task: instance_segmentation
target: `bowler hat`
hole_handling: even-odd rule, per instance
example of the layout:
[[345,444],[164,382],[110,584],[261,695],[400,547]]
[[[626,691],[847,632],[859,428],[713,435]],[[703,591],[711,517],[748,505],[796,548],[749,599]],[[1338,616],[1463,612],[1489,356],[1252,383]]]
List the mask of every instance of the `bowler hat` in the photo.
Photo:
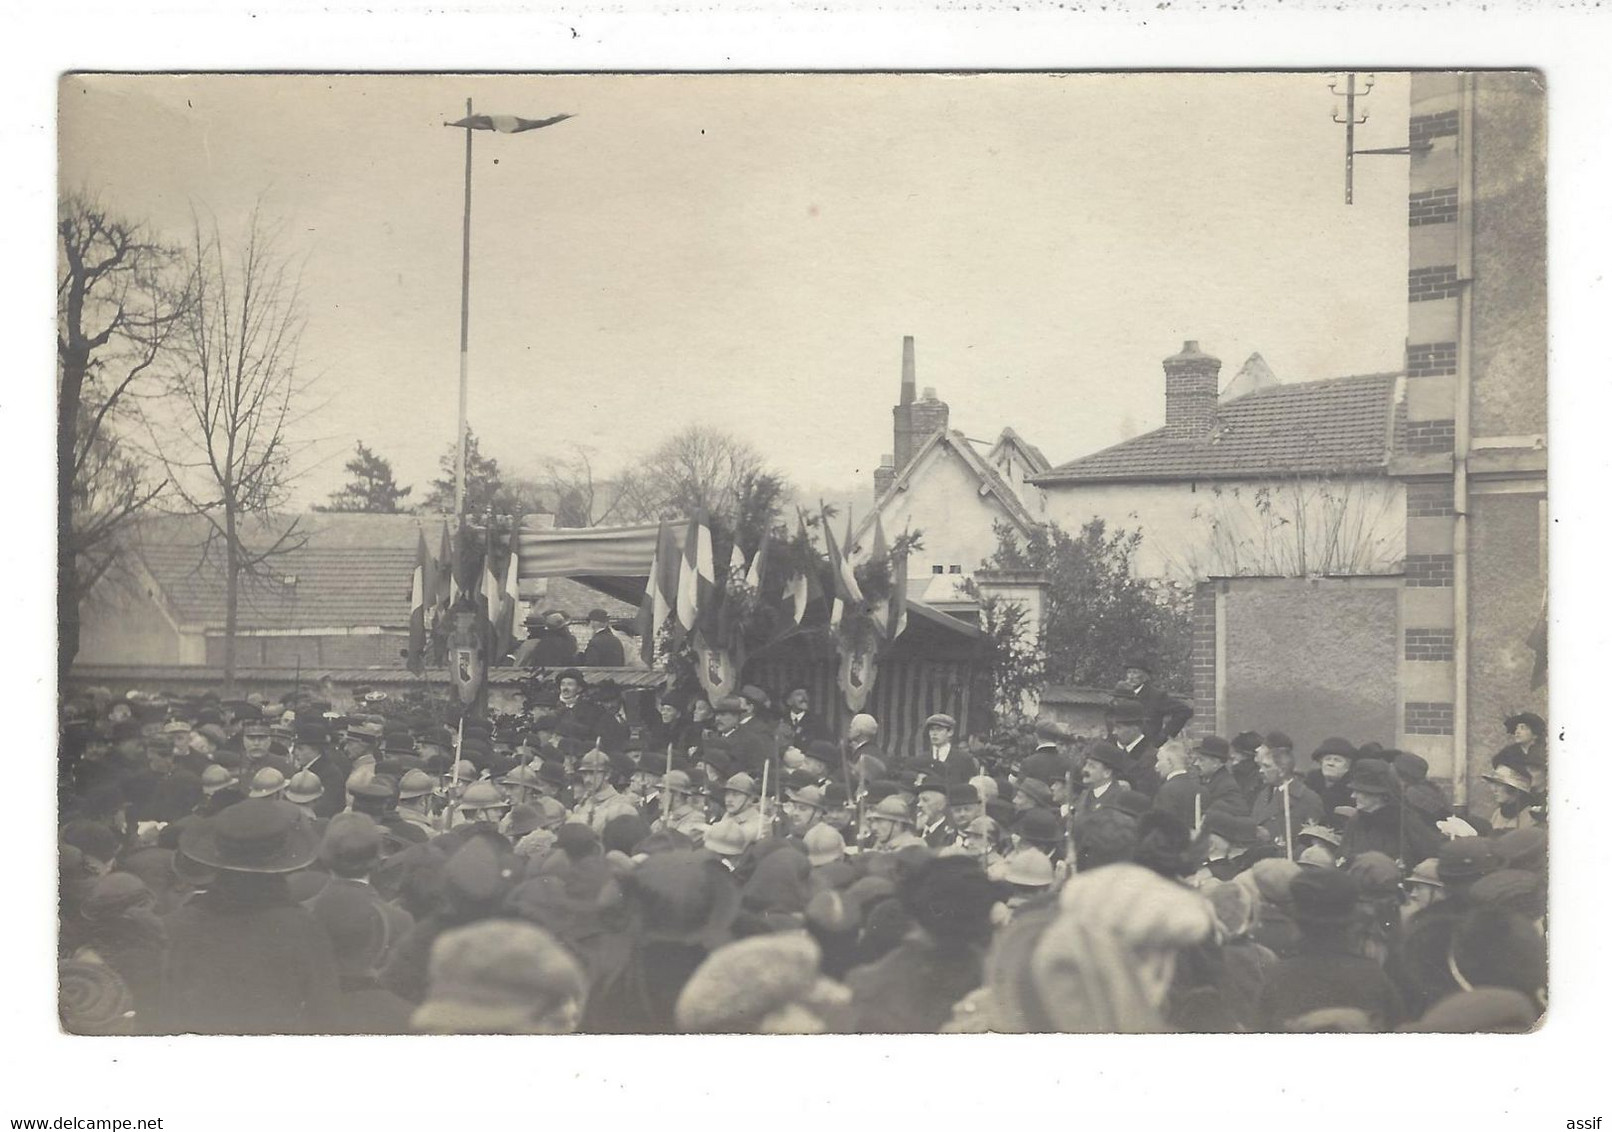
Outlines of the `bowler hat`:
[[952,784],[947,791],[947,802],[949,806],[980,805],[981,799],[977,787],[969,783]]
[[809,757],[830,766],[836,764],[841,761],[840,748],[835,743],[824,740],[813,740],[807,744],[805,754]]
[[181,836],[179,847],[182,854],[193,862],[209,868],[237,872],[269,874],[288,873],[305,867],[317,857],[318,839],[312,828],[304,822],[301,813],[288,803],[263,798],[245,800],[228,807],[216,815],[188,827]]
[[1208,735],[1199,741],[1193,748],[1194,753],[1206,755],[1224,762],[1230,759],[1230,746],[1225,739],[1215,735]]
[[1213,808],[1204,814],[1201,827],[1202,832],[1216,835],[1222,837],[1233,847],[1250,847],[1259,843],[1258,828],[1251,818],[1233,814],[1223,809]]
[[587,619],[592,622],[603,622],[608,621],[609,617],[607,612],[601,608],[593,608],[587,615]]
[[1399,793],[1399,783],[1393,777],[1389,764],[1378,758],[1362,758],[1355,762],[1349,778],[1349,787],[1352,791],[1393,797]]
[[1140,702],[1129,697],[1116,697],[1112,705],[1109,709],[1109,716],[1114,723],[1124,723],[1139,724],[1146,721],[1146,709]]
[[1125,752],[1115,744],[1106,740],[1097,740],[1088,745],[1084,753],[1086,759],[1093,760],[1117,772],[1123,769],[1125,764]]
[[1355,917],[1360,893],[1359,883],[1349,873],[1335,869],[1308,869],[1291,879],[1289,890],[1292,917],[1301,923],[1332,925],[1347,923]]
[[1261,746],[1265,745],[1264,737],[1254,731],[1246,731],[1236,735],[1231,742],[1232,749],[1238,753],[1254,754]]
[[1066,832],[1063,824],[1058,815],[1049,809],[1037,808],[1025,812],[1019,817],[1014,830],[1023,840],[1038,844],[1055,844],[1064,839]]
[[1393,755],[1391,766],[1397,776],[1407,785],[1425,782],[1429,768],[1426,760],[1420,756],[1411,752],[1399,751]]
[[1293,751],[1295,742],[1283,731],[1273,729],[1265,734],[1265,744],[1269,749]]
[[1152,661],[1145,654],[1133,653],[1126,656],[1123,662],[1124,669],[1138,669],[1151,675],[1153,671]]

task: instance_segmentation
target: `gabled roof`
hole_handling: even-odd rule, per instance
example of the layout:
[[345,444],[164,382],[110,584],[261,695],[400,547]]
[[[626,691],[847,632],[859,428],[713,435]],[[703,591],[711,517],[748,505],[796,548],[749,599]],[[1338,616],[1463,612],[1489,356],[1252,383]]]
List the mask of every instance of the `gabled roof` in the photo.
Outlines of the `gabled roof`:
[[1379,373],[1276,386],[1218,403],[1216,427],[1204,440],[1168,437],[1162,428],[1069,462],[1031,480],[1042,487],[1088,482],[1230,479],[1298,474],[1364,474],[1384,471],[1390,455],[1398,373]]
[[874,519],[897,494],[908,489],[918,471],[931,452],[939,448],[955,454],[979,479],[986,492],[995,498],[1011,520],[1026,532],[1038,523],[1013,490],[961,432],[953,430],[937,430],[918,450],[892,483],[889,489],[876,500],[873,510],[857,527],[855,538],[860,543],[872,527]]
[[1040,449],[1026,441],[1010,427],[1005,427],[987,454],[987,459],[994,464],[997,455],[1003,448],[1011,446],[1017,449],[1034,474],[1044,473],[1051,468],[1050,463]]

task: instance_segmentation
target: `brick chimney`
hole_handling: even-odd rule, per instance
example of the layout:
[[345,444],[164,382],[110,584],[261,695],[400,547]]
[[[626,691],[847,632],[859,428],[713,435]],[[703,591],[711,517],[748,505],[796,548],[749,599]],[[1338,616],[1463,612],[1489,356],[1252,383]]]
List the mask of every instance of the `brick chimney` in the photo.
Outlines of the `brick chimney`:
[[906,336],[903,341],[900,401],[893,409],[893,452],[887,463],[875,472],[875,489],[880,495],[907,466],[919,449],[935,432],[947,429],[949,425],[949,406],[937,398],[934,388],[926,387],[921,398],[917,396],[914,337]]
[[1187,340],[1181,352],[1164,360],[1166,413],[1165,436],[1176,439],[1202,440],[1209,435],[1214,426],[1218,396],[1220,360],[1201,351],[1197,340]]
[[881,460],[881,465],[875,471],[875,498],[882,498],[889,490],[893,484],[897,474],[894,464],[894,456],[886,453]]

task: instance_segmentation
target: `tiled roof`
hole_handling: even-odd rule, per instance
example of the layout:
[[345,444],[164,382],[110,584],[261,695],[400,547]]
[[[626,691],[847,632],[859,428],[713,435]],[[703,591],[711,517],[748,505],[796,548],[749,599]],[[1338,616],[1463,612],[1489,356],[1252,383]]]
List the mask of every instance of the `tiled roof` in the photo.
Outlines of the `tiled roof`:
[[[403,515],[307,515],[296,517],[306,544],[268,561],[262,577],[242,577],[238,615],[241,629],[382,626],[407,626],[419,523],[440,524],[440,520]],[[183,625],[217,627],[225,623],[225,580],[222,547],[206,545],[206,527],[191,517],[159,518],[141,525],[137,555],[162,590],[174,617]],[[289,516],[246,536],[250,547],[262,546],[289,522]],[[427,545],[434,541],[428,528]]]
[[1388,461],[1398,373],[1382,373],[1275,386],[1218,404],[1216,429],[1204,440],[1170,438],[1162,428],[1059,466],[1031,480],[1040,486],[1099,481],[1168,481],[1299,474],[1341,474],[1383,471]]
[[[305,545],[271,560],[263,578],[243,578],[238,620],[242,630],[372,627],[403,628],[408,624],[418,534],[423,528],[429,550],[437,551],[442,521],[439,515],[308,514],[296,516]],[[139,558],[163,592],[173,616],[181,625],[222,628],[225,618],[225,582],[221,547],[207,548],[207,524],[194,516],[159,517],[142,523],[136,537]],[[632,617],[635,608],[567,579],[551,579],[547,607],[564,608],[576,618],[599,606],[615,618]],[[260,526],[261,535],[248,535],[248,546],[260,546],[284,529],[292,516],[284,516],[274,524]]]

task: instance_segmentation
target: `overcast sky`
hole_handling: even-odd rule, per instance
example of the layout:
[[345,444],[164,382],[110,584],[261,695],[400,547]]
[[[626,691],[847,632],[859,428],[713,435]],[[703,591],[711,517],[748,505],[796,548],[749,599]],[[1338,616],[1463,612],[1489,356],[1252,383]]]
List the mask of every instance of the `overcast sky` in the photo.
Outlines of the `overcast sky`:
[[[304,364],[326,406],[305,435],[324,459],[301,483],[299,502],[317,502],[338,485],[354,439],[365,440],[421,495],[453,433],[457,384],[464,133],[442,128],[474,97],[477,112],[577,118],[523,135],[475,134],[469,417],[487,452],[520,474],[581,444],[608,470],[690,422],[714,423],[751,441],[796,482],[814,490],[865,485],[890,441],[903,334],[917,337],[918,380],[951,404],[953,426],[984,439],[1011,425],[1057,464],[1163,423],[1162,359],[1191,337],[1225,361],[1224,381],[1257,349],[1284,382],[1400,368],[1405,330],[1406,162],[1398,156],[1359,159],[1352,207],[1342,204],[1343,141],[1326,75],[80,77],[62,83],[61,183],[97,192],[109,207],[180,235],[194,206],[217,215],[227,236],[261,196],[304,265]],[[1404,145],[1407,80],[1379,74],[1359,146]]]

